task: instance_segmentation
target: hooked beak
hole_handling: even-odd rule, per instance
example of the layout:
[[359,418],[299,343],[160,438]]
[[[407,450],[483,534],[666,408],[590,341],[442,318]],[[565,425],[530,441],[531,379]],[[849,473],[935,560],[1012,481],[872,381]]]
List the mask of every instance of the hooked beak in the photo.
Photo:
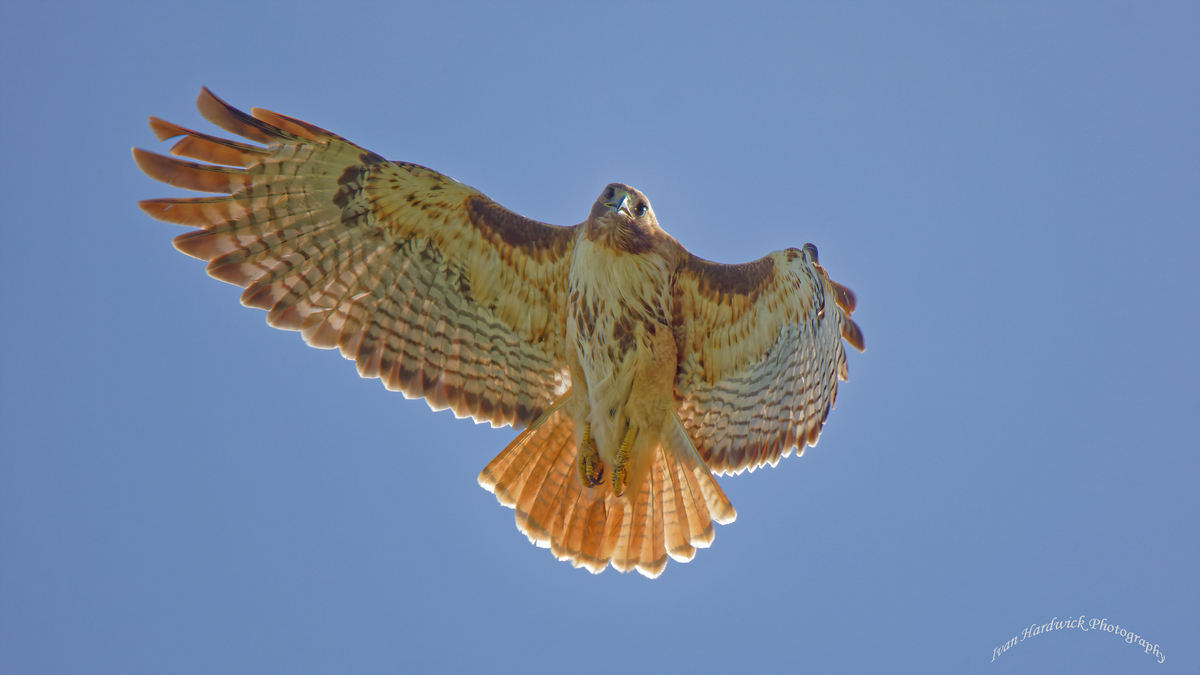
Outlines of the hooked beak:
[[609,200],[606,204],[612,211],[623,212],[628,216],[632,218],[632,214],[627,207],[627,203],[629,198],[627,194],[621,194],[619,199]]

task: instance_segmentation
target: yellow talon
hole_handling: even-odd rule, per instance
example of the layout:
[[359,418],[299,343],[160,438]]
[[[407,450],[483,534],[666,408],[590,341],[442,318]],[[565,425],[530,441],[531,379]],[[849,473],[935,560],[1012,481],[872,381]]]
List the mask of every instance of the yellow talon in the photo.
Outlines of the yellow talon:
[[631,424],[615,458],[613,474],[613,490],[615,495],[619,497],[623,495],[629,475],[631,461],[629,451],[637,435],[636,428]]
[[598,448],[590,433],[590,423],[586,423],[577,461],[577,466],[582,485],[589,487],[594,487],[602,483],[604,471],[604,467],[599,455]]

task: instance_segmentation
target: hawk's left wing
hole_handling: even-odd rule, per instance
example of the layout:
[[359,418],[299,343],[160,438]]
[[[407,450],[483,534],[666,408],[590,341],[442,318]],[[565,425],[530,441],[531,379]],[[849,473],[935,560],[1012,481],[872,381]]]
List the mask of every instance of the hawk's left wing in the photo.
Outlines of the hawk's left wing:
[[201,229],[176,237],[175,246],[184,253],[209,261],[209,275],[246,288],[241,303],[268,311],[267,320],[273,327],[299,331],[312,347],[340,349],[364,377],[379,377],[388,388],[426,399],[433,409],[452,408],[456,414],[499,425],[525,426],[570,386],[561,336],[566,297],[566,274],[576,228],[548,225],[516,215],[470,187],[425,167],[387,160],[319,127],[262,109],[246,115],[203,89],[197,103],[206,120],[263,146],[216,138],[151,117],[151,126],[160,140],[183,135],[170,152],[207,163],[190,162],[134,149],[135,160],[148,175],[181,188],[222,194],[210,197],[146,200],[139,205],[154,218]]
[[680,363],[675,384],[681,420],[710,469],[717,473],[736,473],[776,462],[795,448],[815,444],[827,414],[836,401],[837,382],[848,374],[842,339],[861,351],[864,347],[862,332],[850,317],[856,301],[851,291],[832,281],[818,262],[816,248],[811,245],[774,252],[758,261],[733,266],[710,262],[685,253],[674,280],[674,318]]

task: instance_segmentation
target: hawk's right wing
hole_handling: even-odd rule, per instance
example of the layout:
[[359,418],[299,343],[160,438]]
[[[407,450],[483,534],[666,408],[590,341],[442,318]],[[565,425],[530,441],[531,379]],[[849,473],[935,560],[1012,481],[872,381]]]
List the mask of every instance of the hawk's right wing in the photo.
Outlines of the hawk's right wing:
[[547,225],[512,213],[472,188],[422,166],[388,161],[316,126],[259,108],[246,115],[203,89],[197,102],[202,115],[217,126],[267,147],[216,138],[151,117],[151,126],[160,140],[183,135],[170,153],[210,163],[190,162],[134,149],[135,161],[149,176],[177,187],[221,194],[210,197],[146,200],[139,205],[156,219],[201,228],[174,239],[180,251],[207,261],[210,276],[246,288],[241,303],[268,311],[267,321],[277,328],[300,331],[310,346],[340,349],[364,377],[380,377],[387,388],[425,399],[435,409],[452,408],[456,414],[499,425],[525,426],[570,386],[560,328],[565,316],[567,270],[576,228]]

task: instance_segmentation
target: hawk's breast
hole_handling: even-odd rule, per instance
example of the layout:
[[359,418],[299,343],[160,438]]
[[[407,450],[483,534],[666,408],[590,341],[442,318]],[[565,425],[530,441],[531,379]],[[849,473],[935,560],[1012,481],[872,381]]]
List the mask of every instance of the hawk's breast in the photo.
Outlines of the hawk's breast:
[[615,249],[581,235],[577,241],[569,274],[568,325],[575,330],[576,340],[568,348],[574,348],[584,374],[593,408],[622,403],[628,396],[633,373],[639,331],[652,333],[662,327],[668,327],[671,314],[668,264],[654,251],[634,254]]

